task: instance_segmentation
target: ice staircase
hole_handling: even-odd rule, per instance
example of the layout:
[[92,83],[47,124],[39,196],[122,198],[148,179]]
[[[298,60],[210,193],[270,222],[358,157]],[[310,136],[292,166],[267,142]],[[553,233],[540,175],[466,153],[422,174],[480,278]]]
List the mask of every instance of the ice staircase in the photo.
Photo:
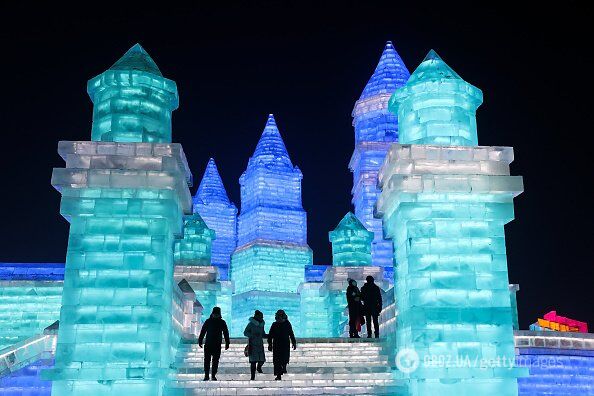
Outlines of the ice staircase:
[[401,390],[392,378],[392,369],[380,343],[376,339],[320,338],[312,338],[298,339],[297,350],[291,350],[291,360],[281,382],[274,380],[271,352],[266,351],[266,363],[263,368],[264,374],[256,374],[256,380],[251,382],[248,359],[243,355],[247,339],[237,338],[231,340],[230,349],[222,352],[217,376],[218,381],[204,381],[203,358],[203,350],[195,343],[182,344],[178,351],[175,364],[178,372],[171,378],[165,390],[164,396],[191,395],[378,395],[399,394]]

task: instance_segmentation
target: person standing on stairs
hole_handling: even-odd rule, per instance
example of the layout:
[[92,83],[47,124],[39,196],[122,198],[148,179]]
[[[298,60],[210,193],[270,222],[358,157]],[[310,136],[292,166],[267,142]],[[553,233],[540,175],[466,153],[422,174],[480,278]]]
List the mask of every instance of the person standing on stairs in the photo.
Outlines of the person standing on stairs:
[[204,347],[204,370],[205,374],[204,381],[208,381],[209,379],[211,360],[212,358],[212,380],[217,381],[216,374],[218,370],[218,366],[221,353],[221,347],[223,335],[225,340],[225,350],[229,350],[230,341],[228,328],[226,322],[222,319],[221,310],[219,307],[214,307],[210,316],[204,323],[201,330],[198,341],[199,347],[203,348],[203,342],[206,336]]
[[363,307],[365,314],[365,318],[367,322],[367,337],[371,339],[371,321],[373,318],[373,325],[375,333],[375,338],[379,338],[379,315],[382,309],[382,301],[381,290],[374,282],[373,276],[366,276],[366,282],[361,289],[361,296],[363,303]]
[[294,351],[296,348],[296,342],[291,323],[290,323],[286,314],[283,310],[278,310],[275,315],[275,321],[271,326],[268,336],[268,349],[273,352],[273,360],[275,380],[281,380],[283,374],[287,373],[286,367],[290,359],[290,341]]
[[244,331],[244,336],[248,337],[248,355],[250,364],[251,376],[251,380],[255,380],[256,371],[262,374],[262,367],[265,361],[264,341],[263,340],[266,336],[264,328],[265,323],[263,314],[260,310],[256,310],[253,317],[250,318],[247,326]]
[[348,279],[349,286],[347,287],[346,294],[347,303],[348,307],[349,319],[349,338],[360,338],[359,332],[363,323],[362,307],[361,298],[361,292],[357,286],[357,282],[353,279]]

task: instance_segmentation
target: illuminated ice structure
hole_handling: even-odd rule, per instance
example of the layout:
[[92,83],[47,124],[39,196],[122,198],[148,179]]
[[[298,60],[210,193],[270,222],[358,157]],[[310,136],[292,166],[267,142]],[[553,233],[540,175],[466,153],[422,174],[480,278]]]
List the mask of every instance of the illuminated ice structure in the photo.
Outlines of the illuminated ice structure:
[[[192,182],[182,146],[171,143],[171,113],[178,107],[178,96],[175,82],[164,78],[153,61],[140,45],[135,45],[108,70],[88,82],[88,93],[94,104],[92,141],[61,141],[58,152],[66,162],[66,167],[53,169],[52,184],[62,195],[61,213],[70,223],[70,227],[55,365],[47,374],[53,381],[52,395],[157,395],[167,377],[184,320],[173,321],[177,286],[174,282],[174,240],[182,233],[183,215],[191,213],[191,197],[188,186]],[[177,296],[182,303],[184,294]]]
[[[396,334],[398,350],[414,349],[420,358],[420,367],[412,373],[400,372],[409,386],[409,395],[518,395],[517,377],[524,375],[522,370],[498,366],[504,358],[509,362],[515,358],[512,313],[508,277],[504,225],[514,219],[513,199],[523,191],[522,177],[510,175],[509,165],[513,158],[513,148],[478,146],[475,111],[482,102],[482,92],[462,79],[432,50],[410,77],[406,85],[395,92],[390,101],[390,110],[398,114],[400,143],[392,145],[380,173],[381,195],[377,204],[377,213],[383,217],[385,235],[393,239],[396,253],[395,286],[398,310]],[[431,365],[431,356],[439,356],[446,362],[481,359],[485,364],[461,368]]]
[[227,281],[231,256],[237,245],[237,208],[229,199],[215,163],[214,159],[210,158],[199,186],[193,200],[194,213],[198,213],[202,218],[208,227],[215,231],[216,237],[212,244],[212,264],[218,268],[220,280]]
[[300,298],[297,292],[299,285],[304,279],[305,266],[312,263],[312,253],[307,243],[307,222],[301,199],[301,184],[302,174],[298,167],[293,166],[278,129],[273,115],[269,115],[265,128],[245,171],[240,177],[241,195],[241,212],[238,219],[238,246],[231,258],[231,279],[234,283],[235,291],[232,302],[233,316],[232,333],[237,335],[242,333],[248,319],[257,308],[263,312],[267,321],[271,323],[277,310],[284,309],[295,328],[299,330],[300,312]]
[[388,111],[388,100],[395,90],[405,84],[410,75],[404,63],[391,42],[388,41],[377,66],[355,106],[352,113],[355,132],[355,148],[350,161],[349,166],[353,174],[352,202],[355,208],[355,214],[370,232],[374,232],[374,239],[372,247],[373,266],[389,267],[385,274],[390,274],[393,267],[393,250],[392,241],[384,239],[381,219],[374,218],[374,207],[380,192],[377,186],[379,170],[391,144],[398,141],[398,124],[397,115]]

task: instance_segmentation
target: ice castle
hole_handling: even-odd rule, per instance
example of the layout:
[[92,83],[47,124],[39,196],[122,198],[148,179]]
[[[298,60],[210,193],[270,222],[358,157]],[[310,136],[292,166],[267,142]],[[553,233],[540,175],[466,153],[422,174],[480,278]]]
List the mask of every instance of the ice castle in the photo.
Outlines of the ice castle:
[[[307,215],[301,200],[303,172],[292,161],[281,135],[283,124],[270,114],[240,180],[240,211],[228,196],[214,159],[210,158],[194,196],[190,195],[193,179],[181,144],[172,142],[172,112],[179,106],[176,82],[164,77],[154,61],[138,43],[106,71],[89,81],[87,89],[94,107],[90,141],[59,141],[58,152],[66,167],[53,169],[52,184],[62,196],[60,212],[70,225],[66,263],[0,263],[0,395],[244,395],[263,394],[520,395],[594,395],[594,335],[587,333],[587,324],[550,312],[527,330],[518,329],[516,298],[518,285],[509,285],[504,226],[514,218],[513,199],[523,192],[522,177],[509,174],[514,155],[512,147],[479,146],[476,112],[482,101],[482,91],[464,80],[432,50],[411,74],[391,42],[387,42],[375,70],[353,108],[354,150],[349,166],[353,174],[352,202],[355,210],[346,214],[329,233],[333,265],[315,265],[307,240]],[[268,363],[258,381],[249,381],[242,330],[255,309],[264,311],[268,327],[277,308],[287,311],[299,340],[284,381],[273,381]],[[381,338],[349,339],[345,291],[349,277],[361,284],[371,274],[381,288],[384,302],[380,318]],[[233,334],[231,348],[223,353],[218,382],[203,382],[202,353],[195,338],[213,306],[220,306]]]

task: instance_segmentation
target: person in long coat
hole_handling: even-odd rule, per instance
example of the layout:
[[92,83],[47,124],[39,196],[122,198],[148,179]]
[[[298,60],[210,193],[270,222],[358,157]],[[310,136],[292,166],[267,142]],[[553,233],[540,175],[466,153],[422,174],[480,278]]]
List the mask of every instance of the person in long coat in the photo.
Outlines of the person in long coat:
[[273,352],[273,360],[275,380],[281,380],[282,375],[286,373],[287,371],[286,367],[290,359],[290,342],[292,345],[294,351],[296,348],[296,342],[291,323],[290,323],[286,314],[283,310],[279,310],[275,315],[275,321],[271,326],[268,336],[268,349]]
[[218,366],[221,353],[221,347],[223,336],[225,340],[225,350],[228,350],[230,342],[228,328],[226,322],[222,319],[220,307],[214,307],[210,316],[204,323],[201,330],[198,341],[199,347],[202,348],[204,340],[204,369],[205,375],[204,380],[208,382],[209,378],[210,367],[212,358],[212,380],[217,381],[216,375],[218,370]]
[[349,338],[360,338],[359,333],[360,327],[363,322],[362,317],[362,313],[361,292],[357,286],[357,282],[353,279],[348,279],[349,286],[347,287],[346,294],[347,303],[348,307],[349,319]]
[[263,340],[266,336],[264,328],[265,323],[262,311],[256,310],[254,316],[250,318],[247,326],[244,331],[244,336],[248,337],[248,355],[250,364],[251,376],[251,380],[255,380],[256,371],[262,374],[262,367],[265,361],[264,341]]
[[382,309],[382,301],[381,290],[374,282],[373,276],[366,276],[366,282],[361,289],[361,296],[363,303],[363,307],[365,314],[365,318],[367,322],[367,337],[371,339],[371,321],[373,320],[374,331],[375,333],[375,338],[379,338],[379,315]]

